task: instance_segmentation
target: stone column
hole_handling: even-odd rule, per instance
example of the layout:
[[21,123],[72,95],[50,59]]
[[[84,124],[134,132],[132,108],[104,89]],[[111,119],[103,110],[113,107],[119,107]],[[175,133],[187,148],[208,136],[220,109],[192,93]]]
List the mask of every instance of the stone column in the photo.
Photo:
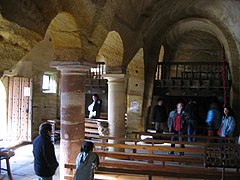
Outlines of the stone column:
[[60,86],[60,100],[61,98],[60,108],[61,114],[60,119],[61,131],[60,136],[61,134],[60,147],[60,177],[62,180],[65,172],[64,167],[64,163],[75,163],[76,157],[80,151],[80,147],[85,137],[85,127],[84,123],[85,119],[85,84],[86,72],[90,67],[82,65],[77,62],[63,62],[55,61],[51,63],[51,66],[56,68],[61,71]]
[[109,131],[109,135],[115,137],[124,137],[125,133],[125,123],[126,103],[126,75],[124,74],[107,74],[102,76],[108,80],[108,113]]

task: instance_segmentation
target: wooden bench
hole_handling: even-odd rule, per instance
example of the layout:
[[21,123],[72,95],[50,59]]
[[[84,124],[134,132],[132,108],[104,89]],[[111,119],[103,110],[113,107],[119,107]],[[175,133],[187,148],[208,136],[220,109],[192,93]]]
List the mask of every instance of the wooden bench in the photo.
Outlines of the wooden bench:
[[[178,147],[178,145],[185,142],[174,141],[170,141],[170,143],[175,143],[177,147],[170,147],[169,140],[150,140],[132,139],[108,137],[102,137],[102,142],[95,142],[95,152],[97,152],[100,157],[100,165],[96,172],[107,172],[124,173],[137,174],[148,175],[149,179],[152,179],[152,176],[172,176],[176,177],[201,178],[217,178],[221,177],[221,170],[214,168],[205,168],[203,164],[203,156],[205,143],[196,142],[192,144],[187,144],[185,148]],[[185,152],[185,155],[183,156],[168,155],[167,151]],[[74,173],[75,164],[65,164],[65,168],[71,169],[72,173]],[[226,172],[227,177],[235,178],[236,174],[230,172]],[[66,175],[65,178],[71,178],[73,174],[69,175]],[[114,144],[109,142],[114,141]]]
[[107,120],[103,119],[91,119],[85,118],[85,138],[88,139],[99,139],[101,134],[99,134],[100,129],[99,128],[100,125],[104,123],[105,124],[109,123],[108,122]]
[[226,142],[230,143],[234,143],[235,141],[236,140],[232,137],[224,137],[212,136],[194,135],[187,135],[179,134],[165,133],[161,133],[143,132],[132,132],[133,136],[140,139],[142,135],[143,136],[152,136],[153,138],[164,139],[171,139],[171,137],[181,137],[186,140],[190,137],[190,138],[194,138],[196,142],[207,142],[205,143],[212,142],[222,142],[224,140]]
[[88,139],[97,138],[98,140],[99,136],[98,129],[98,125],[96,120],[93,120],[85,118],[85,138]]
[[[15,155],[14,151],[10,149],[1,148],[0,151],[0,173],[1,175],[1,170],[7,171],[7,172],[9,179],[10,180],[12,180],[12,176],[11,172],[10,163],[9,161],[11,157]],[[6,160],[6,168],[2,168],[1,166],[1,162],[2,160]]]

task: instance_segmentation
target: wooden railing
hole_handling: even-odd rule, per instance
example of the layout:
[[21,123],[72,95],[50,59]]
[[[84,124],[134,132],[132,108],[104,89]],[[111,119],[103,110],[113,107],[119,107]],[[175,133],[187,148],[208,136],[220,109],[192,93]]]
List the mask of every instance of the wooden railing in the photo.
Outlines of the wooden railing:
[[97,66],[94,68],[90,68],[90,69],[87,74],[86,78],[89,79],[103,79],[102,75],[105,74],[106,74],[106,66],[104,62],[97,62]]
[[224,64],[221,62],[159,62],[157,66],[157,72],[156,70],[155,80],[170,79],[193,79],[200,80],[217,79],[221,79],[223,78],[222,71],[223,73],[223,68],[225,68],[226,76],[226,80],[231,80],[230,76],[230,72],[228,63],[226,61]]

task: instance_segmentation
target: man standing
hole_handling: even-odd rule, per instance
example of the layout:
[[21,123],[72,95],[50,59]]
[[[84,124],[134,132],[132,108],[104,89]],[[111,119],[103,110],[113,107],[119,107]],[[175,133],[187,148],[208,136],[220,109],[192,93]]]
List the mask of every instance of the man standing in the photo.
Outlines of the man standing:
[[33,144],[34,165],[34,169],[36,174],[39,178],[39,180],[52,180],[52,176],[54,175],[56,170],[59,165],[56,159],[54,147],[50,137],[52,132],[52,128],[51,124],[47,123],[44,123],[40,125],[39,130],[39,136],[34,139]]
[[[188,114],[189,118],[189,122],[187,122],[187,134],[190,135],[196,135],[196,130],[197,124],[199,117],[198,105],[197,105],[196,101],[190,100],[188,104],[186,105],[185,112]],[[188,137],[188,142],[195,142],[195,138],[192,138]]]
[[155,127],[156,133],[161,133],[163,132],[166,125],[167,119],[167,113],[166,108],[163,103],[163,100],[159,98],[157,101],[157,105],[154,107],[153,112],[153,122],[155,123]]
[[[169,132],[172,133],[182,135],[182,134],[186,134],[187,123],[189,120],[188,116],[183,110],[183,102],[182,104],[181,102],[177,104],[177,109],[174,110],[170,112],[168,119],[168,124]],[[177,137],[172,136],[171,141],[174,141]],[[180,147],[183,148],[186,146],[183,144],[181,144]],[[182,141],[182,137],[179,137],[179,141],[181,142]],[[179,155],[183,155],[185,153],[181,152],[180,151]],[[175,144],[171,144],[171,147],[175,147]],[[172,151],[168,153],[170,154],[174,154],[174,152]]]
[[98,119],[100,117],[101,107],[102,101],[100,100],[98,95],[96,94],[95,93],[92,97],[92,105],[91,103],[88,107],[89,114],[89,118],[93,118],[96,119],[94,118]]

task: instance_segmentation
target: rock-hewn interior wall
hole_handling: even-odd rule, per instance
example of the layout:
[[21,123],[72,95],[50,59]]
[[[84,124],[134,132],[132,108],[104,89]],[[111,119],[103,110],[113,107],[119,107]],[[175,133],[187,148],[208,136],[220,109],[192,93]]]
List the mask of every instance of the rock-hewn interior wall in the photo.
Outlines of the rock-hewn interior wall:
[[[233,84],[231,91],[231,104],[235,112],[237,117],[240,117],[239,110],[240,99],[239,80],[239,71],[240,33],[239,29],[240,25],[240,2],[233,0],[214,0],[210,1],[204,0],[187,0],[183,1],[175,0],[167,0],[149,1],[143,0],[121,1],[91,1],[79,0],[69,1],[65,0],[46,3],[46,1],[27,1],[1,0],[0,5],[2,10],[0,37],[0,56],[1,60],[0,72],[10,69],[28,53],[39,42],[46,32],[52,20],[56,17],[55,25],[50,26],[54,44],[53,50],[46,45],[45,48],[36,47],[40,49],[43,48],[40,54],[36,54],[28,57],[31,61],[32,65],[27,62],[21,62],[21,70],[16,74],[22,74],[26,75],[28,71],[24,67],[32,66],[32,70],[29,70],[29,75],[34,78],[34,96],[36,101],[33,104],[35,114],[34,118],[38,123],[42,117],[47,118],[53,116],[52,109],[48,111],[46,107],[56,107],[59,105],[51,106],[58,97],[49,97],[52,95],[42,95],[40,90],[41,78],[42,74],[48,67],[37,69],[43,65],[47,67],[50,60],[62,60],[77,61],[84,63],[94,64],[98,53],[103,56],[106,63],[111,67],[109,72],[118,72],[125,73],[126,68],[140,49],[143,48],[144,56],[145,87],[143,98],[143,114],[147,110],[152,98],[152,81],[154,73],[157,54],[155,53],[162,44],[165,49],[165,53],[164,60],[199,61],[213,61],[221,59],[221,44],[224,48],[226,53],[226,58],[230,65]],[[129,86],[129,103],[134,98],[139,99],[141,92],[138,88]],[[128,81],[132,81],[135,77],[136,66],[134,64],[134,68],[130,69],[129,74],[134,76]],[[117,41],[112,35],[112,40],[108,37],[109,32],[115,32],[119,35]],[[43,55],[51,50],[51,58]],[[136,84],[140,76],[130,84]]]
[[141,49],[133,59],[130,64],[129,64],[127,69],[128,75],[127,97],[127,130],[128,134],[132,134],[130,133],[134,131],[144,130],[144,120],[142,115],[143,102],[144,82],[144,69],[143,54],[143,50]]
[[[41,123],[47,120],[52,120],[59,119],[59,92],[53,93],[42,93],[42,79],[44,72],[53,72],[58,73],[55,69],[49,67],[49,62],[53,60],[53,49],[50,36],[47,32],[46,38],[42,41],[35,47],[25,56],[9,71],[5,71],[4,75],[27,77],[33,78],[33,95],[32,100],[33,98],[32,107],[32,131],[33,139],[38,133],[38,128]],[[56,79],[58,83],[58,81],[60,80]]]

